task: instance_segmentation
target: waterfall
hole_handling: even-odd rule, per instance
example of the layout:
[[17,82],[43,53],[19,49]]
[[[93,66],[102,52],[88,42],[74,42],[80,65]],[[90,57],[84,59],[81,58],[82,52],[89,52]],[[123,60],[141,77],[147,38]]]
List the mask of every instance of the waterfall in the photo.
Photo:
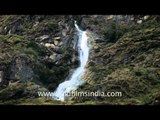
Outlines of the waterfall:
[[77,29],[79,38],[78,41],[78,50],[79,54],[80,66],[75,70],[70,79],[65,81],[60,84],[59,85],[58,87],[54,93],[53,99],[64,101],[65,99],[65,93],[70,93],[68,92],[75,91],[78,87],[78,86],[82,85],[85,81],[80,78],[83,76],[83,75],[85,71],[85,66],[87,63],[89,56],[89,48],[87,44],[88,36],[87,38],[86,31],[84,31],[80,30],[80,29],[76,23],[76,20],[75,22],[75,28]]

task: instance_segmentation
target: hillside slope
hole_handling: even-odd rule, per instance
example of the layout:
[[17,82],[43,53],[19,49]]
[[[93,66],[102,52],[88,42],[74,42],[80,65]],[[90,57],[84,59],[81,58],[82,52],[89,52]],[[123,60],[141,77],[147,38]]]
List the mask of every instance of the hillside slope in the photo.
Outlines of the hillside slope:
[[[100,39],[95,40],[91,52],[90,59],[86,68],[87,72],[85,74],[84,78],[88,83],[80,87],[78,92],[83,91],[92,92],[96,91],[103,92],[122,92],[122,97],[77,97],[74,99],[83,104],[132,104],[130,105],[139,104],[159,104],[160,98],[160,35],[160,25],[159,16],[151,16],[147,19],[144,20],[145,16],[141,16],[136,20],[132,22],[130,18],[128,21],[120,20],[114,20],[114,16],[110,19],[106,16],[90,16],[83,19],[87,24],[89,29],[93,32],[99,34]],[[100,17],[100,19],[95,19],[95,17]],[[141,20],[142,24],[137,22]],[[112,25],[110,28],[107,26]]]
[[[38,105],[47,104],[51,105],[64,104],[74,104],[72,105],[90,104],[129,105],[160,104],[160,16],[128,15],[52,15],[1,15],[0,18],[0,104],[33,104]],[[73,99],[64,102],[56,101],[50,98],[44,97],[39,97],[37,93],[39,91],[53,92],[62,81],[66,80],[66,78],[72,74],[79,63],[78,59],[77,34],[74,25],[74,20],[77,20],[79,27],[83,30],[87,30],[89,38],[88,43],[91,48],[89,56],[89,60],[86,67],[86,72],[82,78],[87,82],[76,91],[82,92],[80,91],[94,92],[98,91],[103,92],[122,92],[122,97],[106,97],[94,96],[86,97],[81,96],[73,97]]]
[[[38,15],[2,15],[0,18],[0,101],[4,105],[4,101],[8,104],[12,104],[12,99],[15,105],[16,104],[25,102],[25,99],[30,99],[31,104],[33,99],[33,98],[37,98],[37,92],[40,91],[47,90],[54,91],[58,85],[60,83],[70,74],[70,70],[76,67],[78,62],[77,59],[76,37],[75,34],[73,17],[68,15],[69,16],[62,16]],[[21,99],[21,102],[17,102]]]

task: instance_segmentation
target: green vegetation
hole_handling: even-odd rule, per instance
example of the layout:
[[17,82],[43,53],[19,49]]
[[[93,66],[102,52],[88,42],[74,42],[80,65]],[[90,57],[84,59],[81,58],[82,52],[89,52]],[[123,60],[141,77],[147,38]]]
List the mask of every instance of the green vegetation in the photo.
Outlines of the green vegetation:
[[[159,43],[160,38],[158,37],[160,33],[160,25],[158,21],[154,17],[146,21],[141,24],[135,24],[131,26],[122,24],[115,26],[115,22],[112,21],[111,28],[107,28],[98,32],[102,34],[102,37],[104,33],[104,40],[108,40],[105,44],[97,43],[99,47],[99,52],[93,46],[94,54],[90,60],[87,67],[87,71],[84,77],[88,84],[83,86],[79,88],[79,91],[94,91],[98,90],[107,92],[108,91],[121,91],[123,95],[121,98],[87,97],[76,97],[75,99],[78,104],[92,104],[92,102],[95,104],[122,104],[120,105],[129,104],[135,104],[139,105],[148,104],[159,104],[160,78],[159,71],[160,71],[159,67],[160,61],[160,47],[159,49],[160,41]],[[105,21],[99,23],[100,25],[102,24],[106,25]],[[112,41],[112,44],[108,43]]]
[[8,87],[0,91],[0,104],[4,104],[11,105],[15,104],[20,105],[49,105],[53,104],[56,105],[61,104],[65,104],[59,101],[55,101],[50,98],[44,97],[38,97],[38,95],[37,91],[48,91],[42,87],[39,86],[41,85],[38,85],[33,82],[29,82],[25,83],[16,82],[11,84]]
[[[37,90],[30,91],[30,94],[25,92],[28,91],[28,87],[32,89],[32,85],[30,86],[27,85],[29,81],[33,82],[33,84],[38,85],[49,90],[53,91],[57,88],[58,84],[65,80],[69,73],[70,69],[75,67],[77,63],[73,64],[71,60],[74,52],[71,44],[73,44],[72,41],[73,40],[72,35],[68,37],[68,34],[65,39],[61,34],[62,30],[70,28],[69,29],[70,34],[73,34],[70,27],[65,28],[65,25],[69,26],[72,22],[69,17],[65,16],[60,16],[40,15],[42,16],[36,15],[33,16],[29,15],[2,15],[0,18],[0,66],[1,64],[0,71],[4,71],[4,83],[0,83],[0,103],[7,104],[60,104],[56,101],[52,101],[51,99],[36,98],[36,94],[32,94]],[[15,83],[15,81],[21,82],[21,80],[12,81],[12,77],[23,74],[24,70],[22,73],[15,73],[25,69],[27,65],[31,71],[32,69],[34,73],[33,80],[30,80],[20,83]],[[59,37],[59,42],[64,43],[62,42],[67,41],[59,47],[58,45],[54,48],[46,47],[45,44],[54,44],[54,38]],[[9,86],[10,80],[17,85],[18,86]],[[52,54],[56,54],[55,58],[51,59],[50,57]],[[49,36],[43,40],[42,36]],[[59,25],[58,21],[62,23],[62,25]],[[25,59],[16,59],[23,57]],[[26,77],[28,77],[26,73]],[[31,94],[31,96],[28,95]]]
[[[89,61],[86,67],[86,72],[82,78],[88,82],[81,86],[77,91],[104,91],[102,92],[115,91],[122,92],[122,97],[111,98],[103,97],[75,97],[71,100],[64,102],[55,101],[49,98],[37,97],[37,91],[54,91],[61,82],[65,80],[73,68],[76,68],[79,62],[73,55],[77,56],[78,55],[77,51],[73,49],[74,39],[74,35],[73,22],[70,16],[53,16],[41,15],[43,16],[35,15],[34,16],[28,15],[4,15],[0,17],[0,71],[4,71],[4,81],[0,85],[0,104],[41,105],[57,105],[61,104],[76,105],[83,105],[87,104],[92,105],[100,104],[121,105],[139,105],[152,104],[150,105],[160,104],[160,24],[160,16],[151,16],[146,20],[141,23],[137,23],[137,18],[131,21],[123,20],[111,18],[102,15],[97,17],[92,15],[86,16],[81,16],[77,17],[79,23],[84,22],[86,26],[81,25],[88,28],[88,36],[92,36],[89,40],[89,46],[91,46]],[[17,80],[13,80],[10,78],[10,74],[21,70],[25,66],[29,66],[28,70],[33,70],[34,76],[32,80],[25,81]],[[54,40],[58,37],[58,41],[56,45]],[[47,48],[46,44],[52,45]],[[24,56],[23,60],[16,58],[20,58]],[[12,75],[17,77],[18,74]],[[41,37],[43,36],[47,36],[46,38]]]

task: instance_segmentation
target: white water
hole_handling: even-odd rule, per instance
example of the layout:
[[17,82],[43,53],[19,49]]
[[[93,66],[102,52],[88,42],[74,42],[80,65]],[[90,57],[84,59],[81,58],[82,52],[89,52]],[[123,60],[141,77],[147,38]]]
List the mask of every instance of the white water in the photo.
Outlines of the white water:
[[80,30],[75,21],[75,26],[78,32],[79,39],[78,39],[79,55],[80,65],[74,72],[69,80],[62,82],[64,83],[59,84],[58,88],[57,89],[54,93],[53,99],[54,97],[54,99],[64,101],[65,99],[65,93],[70,93],[68,92],[75,91],[78,87],[78,86],[83,84],[86,81],[82,80],[81,81],[81,76],[84,74],[85,70],[85,66],[88,60],[89,54],[89,48],[87,44],[88,36],[87,38],[86,31],[84,31]]

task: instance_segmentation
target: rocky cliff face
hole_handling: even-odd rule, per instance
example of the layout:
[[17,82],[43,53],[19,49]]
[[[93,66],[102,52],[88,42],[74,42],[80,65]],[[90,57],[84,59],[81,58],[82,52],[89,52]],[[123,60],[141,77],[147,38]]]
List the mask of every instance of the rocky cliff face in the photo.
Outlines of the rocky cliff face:
[[[58,85],[60,83],[65,80],[65,79],[69,74],[71,69],[73,69],[78,65],[77,54],[76,40],[77,38],[74,27],[74,21],[73,16],[67,15],[69,16],[62,16],[56,15],[52,16],[46,15],[2,15],[0,18],[0,84],[2,91],[5,91],[4,89],[8,89],[11,87],[8,85],[19,82],[23,82],[18,85],[28,84],[28,82],[32,82],[48,89],[54,91]],[[3,92],[2,92],[0,96],[3,98]],[[35,91],[30,90],[30,94]],[[19,95],[20,99],[22,97]]]

